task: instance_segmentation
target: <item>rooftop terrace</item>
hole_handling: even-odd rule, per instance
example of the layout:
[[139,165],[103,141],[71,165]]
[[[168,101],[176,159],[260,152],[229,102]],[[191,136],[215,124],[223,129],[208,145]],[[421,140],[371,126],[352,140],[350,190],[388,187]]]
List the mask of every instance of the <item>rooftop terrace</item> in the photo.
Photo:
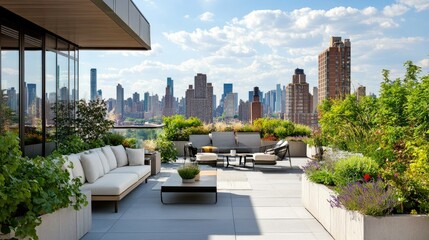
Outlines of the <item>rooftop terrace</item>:
[[191,239],[197,240],[230,239],[303,239],[307,240],[316,239],[333,239],[303,206],[301,202],[301,180],[302,172],[299,167],[307,162],[308,158],[292,158],[293,170],[288,165],[288,161],[280,162],[275,166],[257,166],[254,170],[247,168],[230,167],[228,168],[218,167],[218,204],[211,204],[213,196],[191,195],[181,196],[175,195],[170,197],[188,198],[185,200],[192,200],[192,204],[175,204],[163,205],[160,201],[160,186],[184,160],[171,164],[163,164],[161,172],[155,176],[150,177],[147,184],[142,184],[121,201],[119,207],[119,213],[113,213],[111,203],[102,202],[93,204],[93,219],[91,231],[85,235],[83,239]]

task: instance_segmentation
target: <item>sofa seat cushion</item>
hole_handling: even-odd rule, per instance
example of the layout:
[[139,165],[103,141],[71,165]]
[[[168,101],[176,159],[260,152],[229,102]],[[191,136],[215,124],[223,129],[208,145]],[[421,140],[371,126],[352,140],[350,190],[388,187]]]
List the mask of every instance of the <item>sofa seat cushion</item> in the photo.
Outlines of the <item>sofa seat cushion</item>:
[[254,154],[253,155],[253,159],[256,161],[275,161],[277,160],[277,156],[275,155],[260,153],[256,153]]
[[132,173],[118,173],[114,174],[110,173],[98,179],[93,183],[88,183],[84,184],[81,188],[82,191],[86,190],[90,190],[93,195],[119,195],[131,186],[138,181],[137,175]]
[[117,168],[108,173],[111,174],[117,174],[128,173],[132,173],[137,175],[139,179],[148,174],[150,175],[151,171],[151,167],[148,165],[141,165],[139,166],[126,166]]
[[218,155],[214,153],[198,153],[196,156],[196,160],[199,161],[217,161],[218,157]]

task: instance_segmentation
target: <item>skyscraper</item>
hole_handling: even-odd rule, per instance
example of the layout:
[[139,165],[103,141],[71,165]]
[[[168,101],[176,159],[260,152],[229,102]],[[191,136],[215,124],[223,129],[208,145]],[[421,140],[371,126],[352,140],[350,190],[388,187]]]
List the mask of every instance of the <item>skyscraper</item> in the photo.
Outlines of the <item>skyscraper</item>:
[[213,87],[211,83],[207,83],[207,78],[206,74],[198,73],[194,78],[195,90],[191,84],[186,91],[186,117],[190,117],[192,116],[197,117],[204,122],[209,123],[213,122]]
[[[97,98],[102,99],[102,89],[98,89],[100,90],[97,90]],[[76,99],[78,98],[73,98]]]
[[167,87],[169,87],[170,93],[171,96],[174,97],[174,82],[172,78],[170,77],[168,77],[167,80]]
[[309,85],[306,81],[306,76],[303,69],[296,68],[292,79],[292,83],[289,83],[286,89],[286,106],[285,119],[297,123],[312,126],[313,117],[312,108],[313,100],[312,96],[309,92]]
[[137,103],[138,102],[140,101],[140,94],[136,92],[133,94],[133,102]]
[[123,119],[124,117],[124,88],[120,85],[122,84],[118,84],[116,88],[116,106],[115,113],[118,118]]
[[276,95],[275,108],[275,112],[277,112],[278,113],[282,111],[282,93],[281,84],[277,84],[276,87]]
[[90,70],[90,100],[96,100],[97,96],[97,69],[93,68],[91,69]]
[[167,85],[165,90],[164,107],[163,112],[163,116],[171,116],[174,114],[173,101],[174,103],[173,90],[173,81],[171,78],[167,78]]
[[343,98],[350,93],[351,82],[351,43],[349,39],[341,40],[341,37],[331,37],[330,46],[318,56],[318,93],[319,103],[328,98]]
[[147,112],[149,109],[149,92],[145,92],[144,95],[144,104],[143,108],[144,112]]
[[27,103],[28,108],[31,108],[34,103],[35,105],[36,95],[36,84],[30,83],[28,83],[27,86],[27,99],[28,103]]
[[225,118],[229,118],[230,119],[234,118],[235,112],[235,94],[231,92],[226,94],[224,100],[224,108]]
[[[249,122],[250,120],[250,114],[251,106],[251,102],[247,101],[245,102],[242,100],[241,99],[239,105],[238,110],[238,117],[240,121],[245,122]],[[252,97],[253,99],[253,96]]]
[[259,89],[258,87],[254,87],[254,91],[253,101],[251,102],[250,117],[251,122],[252,122],[257,119],[262,117],[262,113],[263,111],[259,96],[260,94]]
[[366,87],[361,85],[360,84],[357,90],[356,95],[358,100],[362,99],[362,97],[366,96]]
[[223,97],[227,96],[226,95],[226,94],[234,92],[233,91],[233,84],[231,83],[224,83],[224,88]]

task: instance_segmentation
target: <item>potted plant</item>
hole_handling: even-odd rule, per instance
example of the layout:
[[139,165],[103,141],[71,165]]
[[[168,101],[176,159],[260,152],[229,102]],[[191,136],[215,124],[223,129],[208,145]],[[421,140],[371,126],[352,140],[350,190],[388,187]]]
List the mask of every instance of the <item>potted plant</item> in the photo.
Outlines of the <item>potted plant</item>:
[[179,175],[184,183],[194,182],[197,175],[199,175],[200,171],[199,166],[195,164],[185,164],[180,167],[177,169]]

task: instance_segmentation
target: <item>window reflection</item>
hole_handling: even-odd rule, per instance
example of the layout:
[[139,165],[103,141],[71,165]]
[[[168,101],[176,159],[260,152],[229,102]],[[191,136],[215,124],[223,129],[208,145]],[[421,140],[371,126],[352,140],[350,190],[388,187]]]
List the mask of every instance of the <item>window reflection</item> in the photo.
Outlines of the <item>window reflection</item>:
[[0,43],[1,54],[0,61],[0,86],[2,98],[1,100],[4,108],[6,108],[11,111],[12,115],[7,121],[1,121],[4,126],[0,126],[2,129],[6,128],[6,130],[19,134],[19,95],[20,91],[19,86],[19,32],[16,30],[5,26],[1,26]]

